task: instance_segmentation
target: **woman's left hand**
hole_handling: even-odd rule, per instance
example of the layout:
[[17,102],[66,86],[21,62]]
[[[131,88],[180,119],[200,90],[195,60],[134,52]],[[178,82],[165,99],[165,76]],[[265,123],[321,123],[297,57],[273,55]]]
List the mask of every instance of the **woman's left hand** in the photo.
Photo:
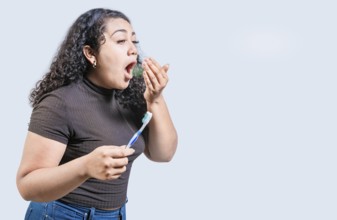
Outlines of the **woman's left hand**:
[[146,86],[146,89],[144,95],[145,100],[149,103],[154,103],[161,95],[169,80],[167,72],[168,72],[169,66],[168,64],[162,66],[156,61],[152,58],[145,58],[143,62],[143,67],[144,69],[143,74]]
[[146,85],[146,89],[144,93],[144,97],[147,103],[147,111],[150,111],[153,115],[151,120],[148,126],[148,140],[144,152],[146,156],[150,159],[154,161],[161,162],[166,162],[170,161],[175,153],[177,145],[177,133],[174,126],[169,113],[164,97],[162,93],[166,86],[168,82],[168,74],[167,74],[169,67],[167,64],[162,66],[156,61],[152,58],[148,58],[143,61],[143,66],[144,70],[143,72],[144,80]]

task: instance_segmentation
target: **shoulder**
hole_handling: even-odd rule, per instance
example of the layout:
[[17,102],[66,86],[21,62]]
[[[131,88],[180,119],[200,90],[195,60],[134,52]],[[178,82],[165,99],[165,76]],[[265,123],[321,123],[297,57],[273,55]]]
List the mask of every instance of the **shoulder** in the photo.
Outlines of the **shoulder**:
[[71,102],[71,99],[75,99],[74,98],[78,92],[79,88],[77,87],[79,87],[77,83],[73,83],[59,88],[43,95],[40,100],[36,107],[44,106],[48,106],[52,108],[60,107],[64,105],[67,103]]
[[69,117],[69,103],[67,94],[71,94],[72,86],[66,86],[57,89],[44,95],[39,102],[33,109],[30,119],[29,128],[28,130],[32,132],[40,135],[47,138],[66,144],[71,136],[72,132],[72,123]]

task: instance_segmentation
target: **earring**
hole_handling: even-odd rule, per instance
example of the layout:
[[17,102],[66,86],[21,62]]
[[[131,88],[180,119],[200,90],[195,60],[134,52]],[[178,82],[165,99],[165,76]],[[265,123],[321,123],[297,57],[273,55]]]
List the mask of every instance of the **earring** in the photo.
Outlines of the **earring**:
[[95,59],[92,65],[93,68],[96,68],[96,61]]

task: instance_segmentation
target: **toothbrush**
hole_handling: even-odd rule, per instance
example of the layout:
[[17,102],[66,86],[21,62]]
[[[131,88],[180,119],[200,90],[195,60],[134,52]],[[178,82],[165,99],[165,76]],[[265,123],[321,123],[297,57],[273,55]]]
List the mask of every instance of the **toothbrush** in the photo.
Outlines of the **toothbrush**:
[[126,147],[127,148],[131,147],[136,141],[140,135],[141,133],[144,129],[151,119],[152,117],[152,113],[147,111],[142,120],[142,124],[143,123],[141,127],[132,137],[128,143]]

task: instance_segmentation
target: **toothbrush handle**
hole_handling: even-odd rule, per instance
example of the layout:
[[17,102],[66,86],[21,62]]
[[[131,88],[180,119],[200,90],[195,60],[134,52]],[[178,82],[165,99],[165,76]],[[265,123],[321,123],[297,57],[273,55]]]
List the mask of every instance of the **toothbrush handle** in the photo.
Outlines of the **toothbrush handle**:
[[138,138],[140,134],[139,130],[138,132],[136,132],[130,140],[126,147],[127,148],[131,147],[136,141]]

